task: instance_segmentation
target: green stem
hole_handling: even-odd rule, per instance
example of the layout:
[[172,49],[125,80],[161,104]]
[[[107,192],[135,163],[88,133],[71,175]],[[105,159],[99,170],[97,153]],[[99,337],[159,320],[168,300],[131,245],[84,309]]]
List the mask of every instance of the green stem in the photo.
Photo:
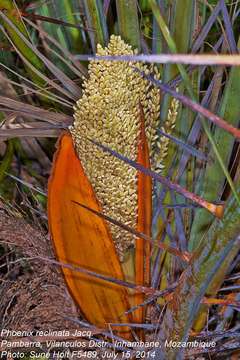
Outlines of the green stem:
[[102,1],[98,0],[84,0],[84,6],[87,18],[89,28],[92,28],[90,29],[89,34],[93,50],[96,51],[96,46],[99,42],[102,46],[107,45],[108,39],[108,33],[107,28],[106,19],[103,12],[103,8]]
[[138,17],[137,4],[136,0],[117,0],[116,3],[118,20],[119,32],[121,36],[126,42],[130,44],[135,48],[139,49],[139,51],[141,47],[140,42],[140,35],[139,22]]

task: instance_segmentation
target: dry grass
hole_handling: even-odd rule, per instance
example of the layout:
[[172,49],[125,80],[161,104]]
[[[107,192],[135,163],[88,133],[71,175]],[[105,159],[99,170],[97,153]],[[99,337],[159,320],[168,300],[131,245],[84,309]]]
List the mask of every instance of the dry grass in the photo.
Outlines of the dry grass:
[[0,242],[5,251],[4,258],[1,262],[1,282],[0,293],[1,299],[0,310],[1,328],[25,330],[48,329],[73,329],[73,323],[63,318],[65,316],[74,318],[79,316],[75,306],[67,290],[60,272],[59,268],[44,263],[39,260],[27,260],[39,256],[50,258],[53,253],[49,239],[40,228],[30,225],[26,221],[18,211],[10,208],[1,201],[0,204],[0,229],[1,237]]

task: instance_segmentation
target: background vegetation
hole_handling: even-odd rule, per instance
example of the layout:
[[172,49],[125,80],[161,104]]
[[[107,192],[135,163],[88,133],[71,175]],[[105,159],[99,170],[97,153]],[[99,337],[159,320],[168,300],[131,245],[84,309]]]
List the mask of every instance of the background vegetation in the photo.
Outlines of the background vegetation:
[[[80,96],[82,83],[87,73],[87,59],[83,55],[94,54],[98,43],[107,45],[110,34],[120,34],[123,39],[144,54],[179,53],[200,54],[204,53],[238,55],[240,1],[204,0],[54,0],[24,1],[0,0],[0,75],[1,79],[0,92],[0,187],[2,220],[0,228],[1,279],[0,294],[9,294],[0,306],[1,328],[7,325],[6,321],[13,326],[35,326],[33,315],[30,322],[17,311],[25,299],[18,284],[28,280],[32,285],[39,275],[39,267],[47,268],[44,260],[32,261],[26,258],[36,256],[36,234],[27,242],[19,242],[19,228],[36,227],[45,240],[47,234],[46,199],[47,185],[56,139],[63,129],[72,124],[73,106]],[[184,341],[189,338],[207,341],[214,340],[218,344],[212,349],[189,349],[184,354],[178,349],[158,350],[156,356],[164,359],[197,358],[201,352],[202,357],[220,359],[228,358],[237,359],[239,355],[239,280],[240,210],[239,133],[227,131],[219,126],[216,115],[235,128],[239,128],[240,110],[239,102],[240,86],[240,66],[225,66],[224,60],[219,66],[158,63],[162,83],[157,83],[162,95],[160,120],[162,126],[166,121],[172,96],[182,95],[176,123],[165,159],[163,175],[212,203],[225,206],[224,217],[220,220],[201,207],[198,201],[192,202],[156,181],[154,198],[153,237],[184,252],[188,251],[194,254],[190,262],[186,263],[160,249],[152,255],[152,287],[156,292],[156,296],[145,295],[151,310],[144,328],[148,336],[154,336],[164,342],[166,338]],[[46,308],[36,306],[40,301],[33,303],[45,325],[47,320],[43,315]],[[44,281],[55,283],[47,274],[41,273]],[[50,249],[41,254],[44,259],[51,257]],[[54,326],[56,319],[53,315],[48,322]],[[16,295],[16,303],[11,305],[12,294]],[[202,105],[196,112],[195,103]],[[71,328],[71,321],[63,324]],[[78,318],[74,309],[72,317]],[[178,93],[170,92],[178,87]],[[159,128],[159,140],[162,135]]]

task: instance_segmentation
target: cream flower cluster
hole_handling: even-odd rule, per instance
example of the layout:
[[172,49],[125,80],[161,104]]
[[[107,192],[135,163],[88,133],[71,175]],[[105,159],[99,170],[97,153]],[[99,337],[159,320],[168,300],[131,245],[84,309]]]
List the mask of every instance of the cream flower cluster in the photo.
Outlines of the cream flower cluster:
[[[137,171],[118,159],[106,153],[91,143],[88,139],[93,139],[123,155],[133,160],[137,160],[137,153],[140,130],[140,103],[144,114],[146,134],[148,141],[150,154],[152,154],[153,147],[160,110],[160,91],[133,69],[136,67],[147,74],[152,73],[158,80],[159,76],[157,68],[140,63],[134,62],[99,60],[92,60],[89,65],[89,78],[85,81],[83,93],[75,108],[74,123],[70,129],[79,158],[83,166],[84,170],[92,185],[98,200],[105,214],[135,229],[137,222]],[[98,44],[97,55],[132,55],[136,52],[118,36],[112,35],[107,47],[103,48]],[[111,233],[121,260],[125,252],[134,242],[133,236],[117,226],[110,224]]]

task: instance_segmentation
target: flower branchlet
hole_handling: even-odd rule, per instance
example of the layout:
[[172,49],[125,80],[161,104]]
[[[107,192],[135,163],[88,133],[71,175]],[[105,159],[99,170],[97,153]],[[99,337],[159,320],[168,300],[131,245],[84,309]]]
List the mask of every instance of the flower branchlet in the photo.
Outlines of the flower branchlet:
[[[160,94],[158,89],[145,79],[138,72],[134,71],[134,67],[148,74],[152,72],[157,80],[160,76],[156,67],[136,62],[113,61],[103,60],[91,60],[89,66],[89,78],[85,81],[83,94],[75,106],[74,123],[70,129],[77,151],[85,172],[93,187],[104,213],[111,217],[116,219],[129,226],[136,228],[137,220],[137,173],[135,169],[99,149],[89,142],[89,138],[97,141],[123,155],[133,160],[137,160],[137,153],[140,130],[140,115],[139,102],[141,104],[145,120],[145,128],[149,146],[150,155],[153,156],[153,148],[160,111]],[[118,36],[112,35],[107,48],[97,45],[97,55],[132,55],[136,52]],[[119,255],[123,258],[124,253],[134,242],[133,236],[118,228],[114,225],[109,224],[114,242]]]

